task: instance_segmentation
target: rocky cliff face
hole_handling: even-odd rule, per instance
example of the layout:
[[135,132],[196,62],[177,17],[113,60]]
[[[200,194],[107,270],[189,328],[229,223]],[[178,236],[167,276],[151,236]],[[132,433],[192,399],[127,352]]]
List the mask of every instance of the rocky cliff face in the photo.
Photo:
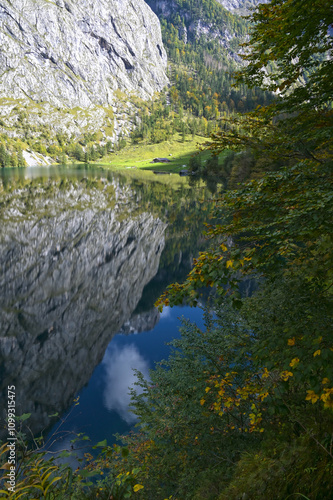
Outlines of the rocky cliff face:
[[160,91],[169,83],[165,73],[167,59],[161,36],[160,24],[157,17],[143,0],[97,0],[14,0],[0,0],[0,64],[1,68],[0,89],[0,130],[11,136],[21,136],[32,130],[36,138],[49,126],[53,131],[79,136],[86,132],[102,131],[104,137],[115,141],[121,132],[126,135],[131,128],[128,116],[132,108],[131,102],[135,96],[148,100],[156,91]]
[[143,0],[99,0],[98,2],[89,0],[17,0],[13,2],[2,0],[0,4],[0,62],[2,72],[0,82],[0,97],[27,98],[37,102],[45,101],[55,106],[72,108],[78,106],[85,108],[96,105],[109,106],[114,103],[114,91],[118,89],[128,92],[132,91],[145,98],[164,87],[168,81],[164,72],[166,65],[166,54],[163,47],[158,19]]
[[[114,182],[111,186],[107,183],[104,188],[87,190],[81,185],[62,189],[23,189],[2,204],[0,232],[0,329],[1,407],[5,408],[7,385],[16,384],[17,413],[32,412],[31,426],[35,433],[50,424],[48,415],[67,407],[73,397],[88,381],[95,366],[100,362],[111,339],[130,318],[142,294],[143,288],[157,272],[163,247],[166,224],[146,212],[135,216],[132,212],[133,191]],[[140,323],[139,318],[135,318],[135,325]]]
[[217,0],[223,7],[232,12],[236,13],[240,15],[247,15],[261,3],[269,3],[270,0]]

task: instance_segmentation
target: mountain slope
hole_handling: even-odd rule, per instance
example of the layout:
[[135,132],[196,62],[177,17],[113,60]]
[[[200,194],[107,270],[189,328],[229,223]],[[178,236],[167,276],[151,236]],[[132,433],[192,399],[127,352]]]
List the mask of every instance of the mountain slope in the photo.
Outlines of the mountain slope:
[[158,16],[162,23],[164,19],[179,29],[179,38],[186,42],[188,41],[193,42],[202,38],[206,40],[215,41],[225,48],[226,50],[233,59],[240,60],[236,53],[239,51],[239,43],[247,32],[247,23],[238,16],[231,13],[217,0],[146,0],[147,3]]
[[248,111],[267,102],[270,97],[259,89],[249,89],[242,85],[235,88],[232,75],[242,64],[240,44],[245,41],[249,31],[249,22],[239,16],[228,11],[217,0],[145,0],[159,17],[161,24],[163,41],[168,54],[170,85],[165,102],[159,108],[151,106],[149,116],[144,105],[141,110],[139,124],[132,137],[134,141],[159,142],[168,138],[175,132],[180,133],[184,142],[187,135],[199,133],[207,137],[221,125],[223,119],[231,115],[236,111]]

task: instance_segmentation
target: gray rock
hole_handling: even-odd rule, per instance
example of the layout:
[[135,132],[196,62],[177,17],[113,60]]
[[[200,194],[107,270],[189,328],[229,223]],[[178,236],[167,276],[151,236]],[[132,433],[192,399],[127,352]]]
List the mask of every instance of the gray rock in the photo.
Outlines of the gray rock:
[[240,15],[246,15],[250,14],[252,10],[256,8],[260,3],[269,3],[270,0],[217,0],[224,8],[232,12],[236,13]]
[[125,322],[119,331],[119,333],[127,335],[152,330],[157,324],[159,322],[160,316],[159,310],[156,307],[148,311],[136,314],[133,314],[130,319]]
[[51,164],[54,163],[52,159],[51,158],[41,154],[30,151],[23,151],[23,156],[26,162],[26,165],[29,166],[41,165],[46,166]]
[[[95,366],[102,360],[106,347],[112,338],[131,317],[141,297],[143,289],[157,272],[164,244],[166,224],[148,213],[134,214],[132,210],[136,195],[131,189],[113,180],[113,189],[105,182],[105,188],[88,190],[80,185],[45,193],[37,190],[29,193],[29,187],[16,192],[2,207],[0,218],[0,362],[1,369],[0,408],[5,408],[7,385],[16,385],[17,414],[28,412],[32,413],[30,424],[33,432],[39,432],[50,423],[49,414],[66,409],[73,397],[89,380]],[[153,313],[152,317],[133,318],[132,322],[138,329],[158,320],[158,313]]]
[[165,71],[167,60],[161,37],[159,20],[143,0],[100,0],[93,2],[86,0],[49,1],[45,0],[2,0],[0,7],[0,61],[1,67],[0,98],[30,99],[38,103],[45,101],[55,106],[72,108],[76,106],[87,108],[97,106],[111,106],[116,100],[114,92],[118,89],[128,93],[132,91],[143,98],[147,98],[164,87],[168,83]]

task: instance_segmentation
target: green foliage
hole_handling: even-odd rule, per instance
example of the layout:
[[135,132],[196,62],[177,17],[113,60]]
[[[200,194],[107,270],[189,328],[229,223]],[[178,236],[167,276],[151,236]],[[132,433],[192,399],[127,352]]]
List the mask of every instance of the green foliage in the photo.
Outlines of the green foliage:
[[[14,500],[21,498],[34,500],[42,498],[46,500],[62,500],[67,497],[76,500],[84,500],[107,499],[122,500],[135,497],[137,492],[143,489],[142,485],[137,482],[138,471],[134,470],[128,473],[115,475],[112,460],[113,455],[121,454],[124,459],[129,454],[125,448],[121,449],[118,445],[108,446],[105,440],[91,447],[95,457],[90,453],[89,438],[83,434],[75,435],[71,441],[71,449],[61,451],[56,454],[47,453],[47,445],[41,437],[33,439],[33,445],[27,443],[27,437],[23,430],[22,423],[29,419],[30,414],[26,414],[16,418],[17,422],[17,429],[15,445],[15,458],[16,462],[15,477],[15,487],[9,484],[8,473],[10,465],[7,460],[9,448],[6,442],[0,448],[0,468],[2,472],[0,476],[0,497]],[[80,463],[74,471],[71,464],[64,462],[67,457]],[[81,458],[78,453],[83,447],[87,450]]]
[[[325,390],[333,376],[330,327],[332,303],[319,297],[315,301],[312,290],[303,282],[278,281],[264,286],[259,295],[245,301],[241,314],[225,305],[217,310],[215,321],[206,313],[206,330],[201,330],[195,325],[183,320],[180,338],[171,343],[174,349],[168,360],[160,363],[150,374],[150,380],[146,381],[139,375],[140,394],[132,391],[134,412],[138,416],[140,432],[122,438],[129,452],[125,462],[119,455],[116,469],[123,474],[138,466],[140,470],[138,477],[143,486],[146,499],[174,497],[179,498],[240,498],[246,491],[251,499],[274,498],[284,500],[290,494],[304,494],[315,500],[325,499],[333,484],[332,440],[333,432],[333,416],[329,408],[333,406],[332,389]],[[325,360],[318,360],[326,348]],[[314,401],[313,390],[317,391],[319,397]],[[314,356],[319,347],[322,351],[319,356]]]
[[[244,337],[248,337],[241,324],[231,324],[230,315],[226,311],[218,329],[207,315],[207,331],[202,331],[194,325],[184,321],[181,331],[183,337],[172,342],[174,351],[167,361],[162,362],[150,375],[152,379],[148,382],[139,377],[139,384],[143,391],[140,395],[133,393],[133,402],[134,410],[139,419],[141,432],[123,438],[130,451],[127,462],[119,465],[125,470],[141,463],[140,479],[145,488],[145,498],[165,498],[173,494],[177,498],[193,498],[194,493],[209,470],[218,464],[218,471],[224,470],[228,474],[229,467],[247,444],[254,441],[250,434],[245,434],[245,420],[242,432],[235,431],[235,423],[244,408],[231,409],[222,417],[210,407],[203,406],[202,398],[206,395],[207,380],[211,377],[217,380],[224,376],[232,369],[230,365],[231,353],[236,346],[241,344]],[[220,352],[227,352],[226,358],[221,359]],[[242,369],[237,382],[242,383]],[[217,491],[222,491],[221,484]]]
[[[328,101],[316,98],[317,80],[309,78],[306,83],[291,81],[286,86],[289,90],[286,97],[251,113],[226,120],[227,128],[212,135],[214,141],[206,146],[216,154],[227,148],[238,151],[246,149],[256,158],[267,163],[267,169],[273,171],[262,179],[253,181],[238,191],[225,193],[216,211],[221,223],[209,228],[208,236],[219,239],[211,251],[200,256],[186,282],[171,288],[167,301],[180,303],[187,294],[195,298],[197,286],[216,285],[222,295],[229,282],[235,305],[239,304],[236,289],[240,274],[247,275],[258,271],[270,277],[282,271],[286,273],[303,272],[314,285],[321,283],[323,291],[330,288],[332,281],[332,255],[331,249],[332,219],[332,122],[333,114]],[[291,17],[295,12],[288,2],[277,0],[270,4],[260,5],[250,42],[246,45],[253,51],[245,57],[249,63],[239,78],[253,86],[263,76],[262,68],[267,62],[267,54],[271,54],[280,71],[279,79],[285,76],[291,78],[289,66],[291,42],[284,44],[284,38],[278,34],[271,40],[271,24],[276,30],[278,22],[283,34],[290,29]],[[318,52],[326,54],[332,43],[332,37],[326,33],[328,27],[321,7],[319,17],[315,16],[307,26],[306,21],[309,12],[306,8],[297,18],[299,25],[304,25],[304,38],[296,44],[302,55],[302,68],[310,67],[313,74],[324,69],[330,74],[331,65],[324,65],[315,57]],[[318,23],[325,34],[325,42],[319,43],[317,38],[312,46],[305,43]],[[297,100],[299,91],[305,88],[314,93],[314,99]],[[263,62],[258,63],[258,50],[266,54]],[[227,246],[227,238],[233,238],[238,245]],[[292,115],[281,115],[289,107]],[[322,8],[327,12],[328,4],[324,2]],[[272,79],[277,77],[273,68]],[[322,16],[323,26],[319,23]],[[281,168],[281,159],[285,166]]]
[[299,0],[292,2],[285,0],[273,0],[268,4],[260,5],[252,18],[254,22],[250,40],[245,46],[248,51],[243,58],[250,63],[238,76],[240,81],[244,81],[249,85],[280,92],[279,109],[289,112],[327,108],[332,99],[333,81],[333,67],[330,52],[333,44],[332,31],[332,16],[333,12],[332,3],[328,0],[315,0],[310,3]]
[[[219,496],[219,500],[238,500],[246,492],[249,498],[259,500],[273,499],[280,500],[303,498],[312,500],[330,497],[332,482],[332,465],[328,456],[319,454],[317,449],[307,436],[297,437],[295,436],[291,442],[283,441],[270,436],[271,438],[262,444],[262,451],[258,452],[247,451],[237,465],[234,477],[224,492]],[[301,492],[307,492],[306,496]]]
[[237,69],[237,65],[228,55],[227,51],[216,41],[206,39],[202,36],[199,40],[191,39],[186,43],[180,39],[178,27],[171,22],[162,18],[161,22],[163,39],[171,62],[171,72],[170,77],[172,84],[169,93],[171,104],[176,111],[180,105],[188,112],[199,118],[203,117],[213,121],[233,113],[236,110],[247,111],[253,109],[256,105],[267,103],[270,95],[257,88],[249,89],[242,84],[236,88],[232,88],[233,79],[230,74]]
[[189,167],[191,171],[191,172],[195,173],[199,171],[201,167],[201,160],[199,155],[197,154],[190,159],[189,163]]
[[2,167],[9,166],[10,162],[10,157],[7,152],[3,144],[0,144],[0,163]]
[[4,142],[0,142],[0,167],[20,167],[27,166],[23,156],[22,152],[21,141],[9,141],[5,136]]
[[332,108],[332,63],[330,55],[333,45],[333,41],[330,22],[332,11],[331,3],[327,1],[312,2],[310,6],[300,0],[292,3],[284,0],[275,0],[268,4],[260,5],[253,17],[254,21],[250,41],[245,44],[246,51],[243,57],[249,64],[237,75],[237,84],[246,84],[251,88],[260,85],[262,89],[278,91],[278,95],[272,103],[258,108],[252,113],[224,119],[224,125],[219,132],[213,134],[213,142],[207,146],[215,152],[220,152],[227,148],[238,151],[246,148],[259,161],[266,161],[266,169],[271,170],[309,160],[316,168],[332,160],[333,115]]
[[[269,93],[265,92],[258,88],[250,89],[241,83],[236,89],[232,87],[233,80],[231,73],[237,69],[238,65],[230,55],[230,50],[234,55],[238,49],[238,42],[248,33],[248,22],[228,12],[218,3],[212,0],[206,1],[196,1],[190,0],[173,2],[166,17],[160,9],[160,5],[153,0],[148,2],[155,12],[160,16],[163,42],[168,54],[169,62],[169,76],[171,84],[166,96],[162,96],[159,101],[143,104],[137,118],[132,119],[137,125],[131,136],[134,145],[141,140],[147,143],[159,143],[172,137],[178,131],[185,142],[188,134],[208,136],[216,129],[220,119],[232,115],[238,110],[242,112],[250,110],[259,104],[266,104],[270,99]],[[218,40],[203,36],[198,39],[191,35],[192,30],[188,29],[188,39],[184,38],[185,25],[188,28],[199,21],[207,24],[213,32],[217,30],[222,38],[226,29],[235,35],[234,47],[224,48]]]
[[[224,193],[215,210],[216,224],[207,227],[212,249],[200,254],[184,283],[172,285],[156,305],[183,303],[184,298],[196,305],[199,287],[212,286],[216,288],[219,304],[228,296],[235,309],[234,321],[237,321],[236,309],[241,307],[242,319],[247,325],[251,337],[231,353],[232,371],[222,379],[207,381],[207,396],[202,399],[224,419],[224,407],[233,408],[244,399],[251,399],[250,414],[246,408],[242,413],[249,422],[248,432],[262,432],[262,437],[256,439],[257,450],[243,453],[234,472],[234,477],[219,498],[240,498],[245,491],[252,498],[284,498],[303,495],[317,500],[327,497],[332,486],[332,424],[333,392],[332,286],[333,282],[332,225],[332,122],[331,97],[321,85],[318,75],[331,79],[331,60],[328,54],[332,47],[332,38],[328,30],[331,17],[331,4],[315,2],[319,12],[312,15],[314,7],[305,7],[304,2],[274,1],[270,4],[260,6],[248,47],[252,50],[246,57],[249,63],[238,79],[251,86],[268,81],[263,88],[282,91],[275,102],[245,115],[225,119],[226,127],[212,135],[213,142],[206,146],[216,154],[230,150],[250,153],[252,164],[242,178],[251,177],[258,166],[271,172],[237,190]],[[258,292],[250,299],[241,299],[239,287],[244,277],[264,277]],[[240,369],[246,383],[240,387],[237,383],[239,355],[248,362]],[[233,183],[234,163],[230,171],[229,186]],[[226,352],[217,346],[216,353],[224,357]],[[320,35],[315,35],[312,43],[311,33],[317,30]],[[236,389],[236,396],[230,393],[228,387]]]
[[127,146],[125,145],[127,144],[125,139],[123,138],[122,137],[119,141],[118,145],[119,149],[122,149]]

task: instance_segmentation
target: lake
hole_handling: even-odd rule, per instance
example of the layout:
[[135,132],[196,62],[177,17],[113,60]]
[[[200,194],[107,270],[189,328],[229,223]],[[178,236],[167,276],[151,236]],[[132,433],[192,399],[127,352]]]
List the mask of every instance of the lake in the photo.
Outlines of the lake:
[[183,280],[191,267],[193,258],[208,245],[202,234],[210,207],[210,193],[202,186],[188,186],[188,180],[177,175],[156,176],[151,172],[133,170],[114,172],[98,167],[68,166],[0,170],[0,339],[1,409],[6,407],[8,385],[15,385],[17,414],[31,413],[28,423],[33,433],[51,436],[60,428],[68,443],[72,432],[88,434],[94,444],[106,438],[109,444],[114,441],[114,433],[128,432],[136,423],[135,415],[129,412],[128,388],[136,381],[133,369],[141,371],[147,377],[155,362],[167,357],[170,349],[165,343],[179,335],[180,317],[184,316],[202,325],[202,310],[186,307],[165,308],[161,314],[153,305],[169,283]]

